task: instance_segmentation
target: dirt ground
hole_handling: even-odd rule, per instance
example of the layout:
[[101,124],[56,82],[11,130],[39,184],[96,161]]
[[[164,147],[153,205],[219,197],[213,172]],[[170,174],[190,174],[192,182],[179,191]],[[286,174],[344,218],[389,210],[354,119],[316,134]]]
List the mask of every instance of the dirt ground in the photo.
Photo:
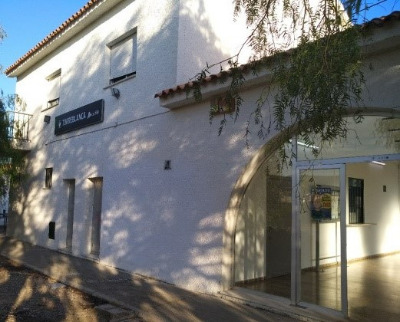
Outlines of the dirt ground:
[[106,303],[102,300],[89,296],[75,289],[68,287],[18,264],[0,256],[0,321],[5,321],[9,322],[18,321],[33,321],[37,322],[52,321],[104,321],[96,310],[95,307]]

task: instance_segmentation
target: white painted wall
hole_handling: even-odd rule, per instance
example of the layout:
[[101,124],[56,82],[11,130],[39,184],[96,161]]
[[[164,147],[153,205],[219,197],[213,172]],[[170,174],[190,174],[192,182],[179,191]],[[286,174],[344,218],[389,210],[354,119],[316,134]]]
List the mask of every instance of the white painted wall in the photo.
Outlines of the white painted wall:
[[[187,288],[212,292],[220,291],[222,251],[223,217],[233,185],[254,150],[247,150],[242,139],[243,124],[237,124],[221,137],[217,135],[218,117],[213,126],[209,125],[209,102],[171,112],[161,107],[153,94],[175,84],[178,76],[182,79],[197,69],[203,61],[194,66],[191,54],[207,54],[207,58],[221,57],[230,51],[218,38],[222,32],[221,24],[205,50],[204,43],[191,41],[183,46],[178,42],[187,42],[187,38],[178,39],[185,25],[197,26],[198,22],[184,11],[186,1],[128,0],[117,6],[85,30],[18,78],[17,92],[27,103],[26,112],[32,113],[30,136],[32,140],[27,170],[29,177],[11,216],[8,234],[53,249],[66,248],[67,206],[67,191],[64,179],[75,179],[75,210],[72,254],[90,258],[92,184],[89,178],[103,177],[102,221],[100,259],[102,263],[152,276]],[[137,28],[138,55],[136,77],[115,85],[122,93],[118,100],[112,96],[108,85],[109,71],[107,44],[133,28]],[[105,113],[103,123],[58,136],[54,136],[54,120],[56,116],[99,99],[105,99]],[[45,78],[61,67],[60,105],[44,111],[47,99]],[[201,23],[205,26],[216,26],[220,17],[204,10]],[[53,185],[51,189],[44,189],[44,174],[47,167],[53,167]],[[56,222],[55,240],[48,239],[48,225],[51,220]],[[206,1],[205,10],[213,10],[222,3]],[[195,29],[186,29],[188,39],[198,39]],[[163,169],[165,160],[171,160],[172,169],[167,171]],[[45,114],[52,117],[49,125],[43,122]],[[178,17],[185,20],[181,26]],[[231,10],[225,14],[231,18]]]
[[[231,1],[205,1],[200,3],[188,1],[126,0],[18,78],[16,91],[26,102],[26,112],[34,114],[30,126],[31,148],[27,170],[29,176],[9,219],[8,234],[27,241],[54,249],[64,249],[66,245],[67,207],[67,194],[64,179],[76,179],[74,232],[72,252],[77,256],[88,257],[90,248],[92,185],[89,178],[103,177],[102,229],[99,261],[103,263],[148,275],[191,289],[210,292],[221,290],[221,272],[223,253],[224,216],[233,187],[253,155],[265,142],[258,139],[254,128],[249,139],[251,148],[247,150],[243,139],[245,120],[254,107],[260,91],[256,87],[245,92],[241,119],[236,123],[231,122],[221,137],[217,135],[218,117],[209,125],[209,105],[207,101],[171,111],[161,107],[154,94],[161,90],[185,81],[208,60],[222,57],[236,48],[233,33],[226,39],[219,39],[224,32],[223,26],[231,19],[231,11],[218,15],[208,10]],[[138,52],[136,77],[115,85],[122,93],[119,99],[112,97],[108,86],[109,72],[107,44],[133,28],[137,28]],[[54,117],[100,99],[105,99],[105,113],[103,123],[58,136],[54,136]],[[61,68],[60,106],[44,111],[46,100],[46,77]],[[47,167],[53,167],[53,185],[51,189],[44,189],[44,174]],[[47,238],[49,221],[56,221],[55,241]],[[163,170],[165,160],[171,160],[171,170]],[[43,122],[45,114],[52,117],[49,125]],[[277,133],[272,132],[266,142]]]
[[[364,179],[365,225],[348,225],[347,232],[348,259],[355,259],[378,254],[400,251],[400,239],[399,235],[400,227],[400,204],[399,193],[400,189],[399,170],[399,162],[389,162],[384,166],[368,163],[348,165],[346,170],[348,177]],[[385,184],[386,192],[382,191]]]
[[241,202],[239,216],[237,222],[235,240],[235,282],[257,279],[266,276],[266,252],[267,242],[266,238],[267,228],[266,199],[267,195],[266,190],[266,163],[264,165],[253,178]]
[[[203,69],[208,65],[214,64],[224,60],[238,53],[250,32],[245,26],[245,20],[242,14],[234,20],[234,6],[232,0],[180,0],[178,57],[177,80],[177,84],[186,83],[194,77]],[[245,46],[241,51],[239,59],[239,63],[247,63],[250,53],[248,46]],[[217,65],[209,71],[213,73],[218,73],[222,67],[228,67],[225,61],[222,65]]]

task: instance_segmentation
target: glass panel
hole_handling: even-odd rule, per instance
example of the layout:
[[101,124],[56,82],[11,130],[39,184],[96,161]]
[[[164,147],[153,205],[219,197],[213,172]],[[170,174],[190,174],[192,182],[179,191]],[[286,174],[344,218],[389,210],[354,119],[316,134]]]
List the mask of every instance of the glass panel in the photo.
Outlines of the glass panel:
[[347,225],[347,260],[349,313],[351,321],[398,321],[400,316],[400,280],[399,276],[400,258],[400,160],[387,162],[381,165],[370,163],[355,163],[346,165],[346,173],[349,184],[349,206],[348,221],[352,224],[352,210],[350,206],[350,189],[355,188],[364,188],[360,195],[364,195],[360,206],[363,207],[364,224]]
[[279,157],[278,152],[266,161],[259,169],[248,186],[240,208],[240,213],[237,223],[235,239],[235,279],[236,285],[284,297],[290,298],[291,246],[291,232],[292,184],[291,167],[287,166],[279,169]]
[[300,171],[300,198],[301,232],[301,301],[315,304],[340,311],[341,307],[340,245],[341,241],[340,234],[340,202],[339,198],[340,192],[340,169],[313,169]]
[[368,156],[384,154],[395,154],[400,153],[400,118],[391,118],[372,116],[365,116],[361,123],[356,123],[352,117],[347,118],[349,131],[348,131],[346,140],[337,140],[333,142],[328,146],[322,146],[320,138],[315,137],[312,144],[306,144],[300,137],[298,141],[298,160],[314,160],[313,150],[317,150],[321,152],[319,159],[333,159],[345,157]]

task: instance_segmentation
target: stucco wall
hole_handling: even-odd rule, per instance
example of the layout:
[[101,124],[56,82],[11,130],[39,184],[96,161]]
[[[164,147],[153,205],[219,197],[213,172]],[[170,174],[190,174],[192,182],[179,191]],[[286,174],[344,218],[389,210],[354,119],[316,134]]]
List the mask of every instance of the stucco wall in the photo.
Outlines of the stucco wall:
[[[366,225],[356,225],[347,227],[347,237],[348,259],[354,259],[384,253],[388,253],[396,251],[400,251],[400,239],[398,234],[400,229],[399,168],[398,162],[389,162],[384,166],[369,163],[363,164],[352,164],[348,165],[346,171],[348,177],[364,179],[364,197],[365,221]],[[385,192],[383,186],[387,186]]]
[[241,51],[239,59],[239,63],[247,63],[250,53],[249,49],[247,45],[241,49],[248,36],[249,31],[245,26],[245,20],[242,14],[234,19],[234,3],[230,0],[181,0],[180,5],[178,57],[178,63],[176,84],[186,83],[206,67],[217,63],[215,67],[210,69],[210,73],[218,73],[222,67],[227,67],[226,61],[220,65],[218,63],[238,53]]
[[[75,179],[75,211],[72,253],[78,256],[90,257],[91,219],[93,194],[91,178],[103,177],[102,223],[99,261],[124,269],[149,275],[191,289],[210,292],[220,291],[223,254],[224,216],[235,184],[256,151],[275,134],[273,130],[265,140],[258,140],[256,128],[252,128],[247,149],[243,138],[247,117],[253,109],[259,96],[259,88],[246,90],[240,118],[237,123],[230,122],[221,137],[217,135],[220,117],[216,117],[210,127],[208,101],[173,110],[163,109],[154,93],[186,81],[208,61],[215,61],[235,50],[237,44],[231,35],[225,40],[218,39],[224,31],[223,25],[232,17],[229,9],[223,17],[214,13],[214,5],[232,4],[227,0],[222,2],[209,0],[197,3],[190,1],[126,0],[28,71],[18,78],[17,92],[27,104],[25,111],[32,114],[30,133],[32,151],[28,155],[27,180],[21,184],[19,199],[10,218],[8,234],[38,244],[55,249],[66,249],[67,193],[65,179]],[[110,95],[107,44],[133,28],[137,28],[137,73],[135,77],[115,85],[121,93],[119,100]],[[105,111],[103,123],[58,136],[54,135],[54,117],[100,99],[104,99]],[[61,68],[60,105],[44,111],[46,102],[46,77]],[[53,185],[51,189],[44,189],[44,174],[47,167],[53,167]],[[56,222],[55,240],[47,238],[49,221]],[[164,170],[164,160],[171,160],[171,170]],[[51,115],[50,125],[42,122],[45,115]]]
[[[75,198],[72,253],[78,256],[90,257],[93,192],[92,178],[101,177],[103,181],[102,218],[99,261],[124,269],[152,276],[187,288],[212,292],[220,290],[224,215],[234,183],[254,150],[247,149],[243,140],[243,123],[234,124],[221,138],[218,134],[218,116],[211,127],[209,121],[209,101],[173,111],[161,107],[154,94],[160,90],[175,84],[180,69],[190,73],[197,68],[190,59],[178,58],[179,15],[183,20],[184,12],[177,1],[143,1],[138,0],[123,2],[18,79],[17,92],[26,102],[26,112],[32,113],[30,133],[32,151],[28,155],[27,172],[30,176],[22,184],[7,233],[18,238],[51,248],[66,250],[68,196],[66,180],[75,179]],[[120,99],[113,98],[108,84],[109,70],[107,44],[133,28],[137,28],[138,50],[136,77],[115,85],[120,90]],[[59,115],[103,98],[105,107],[104,122],[99,124],[58,136],[54,135],[54,118]],[[46,104],[46,77],[61,68],[60,105],[44,111]],[[51,190],[44,188],[45,168],[53,167],[53,182]],[[209,41],[208,57],[221,57],[221,48]],[[190,42],[185,57],[191,52],[204,52],[203,43]],[[53,220],[56,224],[54,240],[48,238],[48,225]],[[164,160],[171,160],[171,170],[164,170]],[[202,22],[206,24],[207,17],[218,18],[203,12]],[[50,125],[42,122],[45,115],[51,115]],[[207,10],[215,9],[208,1]],[[184,23],[195,23],[191,18]],[[190,40],[197,36],[190,33]]]

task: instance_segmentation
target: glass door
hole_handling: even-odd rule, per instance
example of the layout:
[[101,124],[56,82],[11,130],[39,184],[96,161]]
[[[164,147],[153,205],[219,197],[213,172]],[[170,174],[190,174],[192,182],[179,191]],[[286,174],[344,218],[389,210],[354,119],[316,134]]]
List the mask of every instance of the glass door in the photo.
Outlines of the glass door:
[[345,185],[345,168],[343,164],[337,165],[317,166],[297,166],[297,224],[299,252],[297,259],[297,293],[301,302],[311,303],[341,312],[347,317],[347,295],[346,246]]

